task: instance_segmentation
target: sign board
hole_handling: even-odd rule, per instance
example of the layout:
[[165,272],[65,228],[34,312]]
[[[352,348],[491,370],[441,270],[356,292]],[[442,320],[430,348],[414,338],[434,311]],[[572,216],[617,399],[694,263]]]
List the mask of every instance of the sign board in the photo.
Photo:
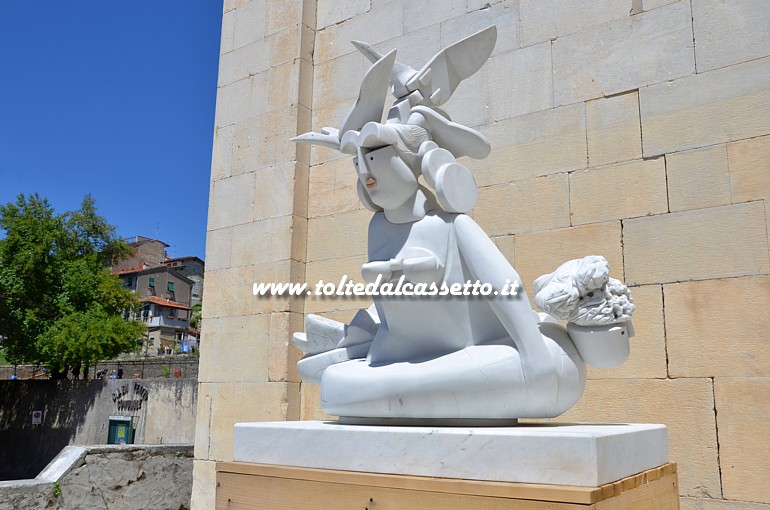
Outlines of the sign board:
[[42,424],[43,412],[39,410],[34,410],[36,411],[32,411],[32,425],[38,425]]

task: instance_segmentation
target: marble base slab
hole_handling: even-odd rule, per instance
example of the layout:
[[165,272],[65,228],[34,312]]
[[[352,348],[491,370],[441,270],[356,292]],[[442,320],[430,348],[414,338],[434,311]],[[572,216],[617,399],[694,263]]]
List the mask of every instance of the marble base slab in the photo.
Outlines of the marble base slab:
[[233,461],[362,472],[479,480],[597,487],[661,465],[668,462],[667,429],[665,425],[651,424],[586,424],[530,423],[509,427],[472,427],[345,425],[334,422],[305,421],[301,422],[275,422],[241,423],[235,425]]

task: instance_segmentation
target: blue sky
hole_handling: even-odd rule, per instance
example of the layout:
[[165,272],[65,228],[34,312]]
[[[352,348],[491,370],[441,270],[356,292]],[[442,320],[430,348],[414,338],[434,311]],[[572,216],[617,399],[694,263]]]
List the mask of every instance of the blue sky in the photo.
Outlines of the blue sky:
[[94,196],[101,215],[118,228],[119,235],[157,237],[170,245],[170,255],[204,257],[206,221],[222,7],[222,0],[107,1],[75,0],[6,1],[0,2],[0,203],[13,202],[19,193],[37,193],[48,198],[58,213],[76,209],[87,192]]

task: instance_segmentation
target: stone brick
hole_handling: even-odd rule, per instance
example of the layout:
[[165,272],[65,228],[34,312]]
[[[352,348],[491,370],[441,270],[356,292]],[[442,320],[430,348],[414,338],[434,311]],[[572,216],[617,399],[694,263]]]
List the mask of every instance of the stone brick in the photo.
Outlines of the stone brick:
[[334,0],[321,0],[316,2],[317,8],[316,17],[317,15],[317,28],[320,29],[328,26],[354,17],[360,14],[366,13],[370,8],[370,0],[346,0],[342,1]]
[[296,420],[299,416],[299,398],[298,383],[241,383],[201,383],[199,387],[199,404],[196,425],[196,456],[202,453],[210,460],[223,461],[232,460],[234,424],[240,422]]
[[268,382],[268,360],[271,332],[270,315],[263,314],[207,319],[200,344],[205,346],[205,355],[201,357],[199,365],[199,381],[207,383],[216,382]]
[[254,42],[263,39],[265,35],[265,17],[267,9],[266,4],[266,0],[250,0],[249,2],[239,7],[235,12],[234,41],[234,48],[238,48]]
[[207,232],[206,241],[206,269],[209,271],[214,271],[231,267],[231,256],[232,228],[223,228],[225,229],[211,230]]
[[[300,61],[297,59],[273,67],[268,71],[269,75],[269,92],[267,104],[270,110],[283,106],[298,103],[300,99]],[[306,93],[313,84],[309,82],[308,86],[301,89]],[[304,98],[306,103],[310,102],[311,98]]]
[[[296,165],[289,160],[275,166],[260,168],[255,174],[254,215],[255,219],[261,219],[279,217],[289,215],[293,213],[294,186]],[[293,149],[289,142],[285,142],[287,146],[287,151]]]
[[[349,100],[351,109],[359,93],[360,84],[366,71],[371,65],[368,60],[364,61],[364,56],[356,51],[319,64],[314,65],[313,84],[314,104],[329,104]],[[344,120],[341,116],[333,125],[340,126]]]
[[268,370],[268,381],[273,382],[301,382],[297,370],[297,362],[303,355],[302,351],[293,346],[291,342],[292,335],[296,332],[301,332],[305,330],[304,323],[304,315],[300,313],[292,313],[278,312],[270,315]]
[[265,35],[269,35],[289,27],[300,24],[303,13],[303,0],[281,0],[281,2],[275,2],[267,1],[265,13]]
[[[337,258],[307,263],[306,270],[306,279],[309,290],[315,292],[318,282],[338,284],[343,276],[355,282],[363,282],[361,275],[361,265],[369,259],[364,255],[356,255],[342,258]],[[307,296],[304,308],[306,313],[320,314],[331,317],[328,312],[343,310],[356,310],[360,308],[366,308],[371,305],[372,301],[371,297],[323,296]],[[349,320],[353,315],[344,314]]]
[[357,210],[337,215],[310,219],[308,225],[308,261],[314,261],[358,255],[365,257],[367,252],[367,242],[368,224],[373,214],[366,210]]
[[677,379],[673,380],[647,379],[594,379],[588,381],[584,396],[573,409],[558,418],[560,422],[625,423],[663,423],[669,427],[669,458],[679,464],[679,486],[681,495],[700,495],[720,496],[720,481],[712,383],[709,379]]
[[581,258],[588,255],[601,255],[608,259],[612,276],[622,280],[624,271],[623,265],[620,221],[588,225],[536,232],[517,234],[515,238],[515,266],[523,281],[522,283],[531,293],[533,280],[544,274],[552,272],[560,265],[570,259]]
[[194,483],[192,489],[191,506],[191,510],[205,510],[215,508],[216,500],[216,462],[204,460],[200,458],[195,458],[193,465],[193,477]]
[[512,182],[517,180],[585,168],[587,159],[585,120],[585,107],[583,103],[562,108],[558,108],[509,119],[492,124],[481,130],[493,145],[490,157],[480,161],[469,161],[465,164],[472,170],[479,186]]
[[231,266],[235,267],[266,263],[283,260],[291,258],[292,216],[281,216],[283,217],[267,218],[250,223],[233,227],[232,232]]
[[752,276],[748,277],[688,282],[664,285],[666,309],[666,331],[669,360],[669,370],[672,377],[757,376],[770,376],[770,345],[764,339],[770,327],[770,316],[762,311],[770,309],[770,276]]
[[729,172],[730,190],[732,201],[736,203],[766,198],[770,197],[770,135],[757,138],[729,143],[727,147],[727,156]]
[[463,16],[459,16],[442,21],[440,25],[441,31],[441,43],[444,47],[492,25],[496,25],[497,35],[497,40],[492,54],[505,53],[520,47],[520,40],[519,33],[520,29],[518,0],[488,1],[469,0],[468,5],[468,13]]
[[667,360],[662,290],[660,285],[646,285],[630,288],[632,296],[636,309],[632,319],[636,335],[630,341],[630,354],[628,359],[619,367],[611,369],[600,369],[588,366],[588,379],[630,378],[667,378]]
[[770,133],[770,88],[766,87],[770,79],[770,57],[757,60],[640,89],[640,108],[642,120],[643,150],[645,157],[653,156],[763,135]]
[[230,52],[234,49],[234,36],[236,12],[234,11],[228,11],[223,14],[222,21],[222,25],[220,43],[220,55]]
[[770,55],[770,39],[768,35],[768,26],[770,26],[770,10],[766,1],[760,0],[732,0],[728,2],[721,0],[693,0],[692,5],[693,24],[695,40],[695,51],[698,73],[763,57]]
[[639,114],[638,95],[637,91],[617,96],[590,101],[586,105],[586,123],[589,166],[599,166],[628,160],[641,158],[641,128]]
[[551,42],[546,42],[493,56],[487,64],[490,75],[498,78],[489,80],[489,101],[490,117],[494,121],[547,109],[553,107],[553,87],[551,53]]
[[720,461],[724,497],[730,499],[770,503],[770,495],[768,488],[770,481],[770,442],[759,438],[770,438],[770,378],[716,378],[714,384],[720,452]]
[[713,499],[706,497],[691,498],[683,497],[680,500],[680,510],[770,510],[770,505],[739,501],[731,501],[719,499]]
[[580,0],[519,0],[521,23],[521,46],[528,46],[535,43],[552,40],[565,35],[601,26],[613,21],[626,18],[630,15],[630,2],[620,2],[612,0],[604,0],[588,2]]
[[[690,10],[687,1],[674,4],[556,39],[553,43],[554,87],[554,101],[556,105],[563,105],[618,93],[657,83],[663,82],[695,73]],[[627,3],[623,8],[630,9]]]
[[571,219],[573,224],[593,223],[616,219],[630,218],[665,212],[668,210],[666,185],[665,162],[663,158],[653,160],[638,160],[570,173],[570,199]]
[[314,62],[318,64],[357,51],[349,41],[356,40],[363,41],[375,45],[402,35],[403,31],[403,1],[398,0],[383,2],[375,2],[367,13],[361,14],[343,22],[327,26],[317,31],[316,36],[316,51],[314,55]]
[[[252,289],[254,270],[253,266],[243,266],[215,271],[207,270],[205,287],[206,299],[203,304],[203,316],[207,318],[228,317],[250,314],[252,299]],[[273,281],[283,281],[281,280],[269,280]]]
[[671,212],[704,208],[729,204],[731,192],[728,171],[728,164],[727,151],[723,144],[702,149],[691,150],[666,155],[666,167],[669,202]]
[[623,233],[624,255],[627,282],[635,282],[639,284],[684,281],[767,273],[770,268],[764,211],[761,203],[726,206],[625,220]]
[[548,176],[518,181],[510,184],[481,188],[478,193],[478,201],[474,213],[474,218],[489,235],[496,236],[515,233],[564,227],[569,225],[569,188],[567,174],[556,174]]
[[305,262],[307,257],[307,235],[308,221],[306,218],[298,216],[293,216],[291,226],[291,259],[294,261]]
[[224,12],[229,12],[245,4],[252,0],[224,0]]
[[234,126],[217,127],[214,132],[214,138],[212,154],[212,161],[211,180],[217,180],[229,177],[231,176],[232,156],[234,145]]
[[320,387],[317,385],[306,383],[302,383],[302,409],[301,414],[302,420],[318,420],[325,421],[336,418],[322,412],[320,404]]
[[254,217],[254,200],[255,178],[254,174],[244,174],[214,181],[210,200],[208,224],[208,230],[214,230],[235,225],[251,222]]
[[425,26],[461,16],[465,14],[467,7],[467,0],[425,0],[418,2],[410,2],[406,4],[403,13],[404,32],[407,33],[417,31]]
[[515,242],[515,236],[511,235],[502,236],[494,237],[493,240],[495,244],[500,251],[512,265],[514,264]]
[[249,285],[250,301],[250,314],[264,314],[275,312],[302,311],[305,296],[291,297],[288,293],[281,295],[253,295],[253,283],[303,283],[305,276],[304,263],[292,260],[282,260],[253,265],[252,280],[246,279],[248,275],[240,282],[234,284],[240,290],[241,286]]
[[332,160],[310,168],[310,175],[308,211],[308,216],[312,218],[351,211],[358,210],[360,205],[356,189],[357,178],[350,156],[344,158]]
[[233,154],[232,173],[250,172],[263,167],[280,165],[293,161],[296,156],[296,146],[288,140],[296,134],[297,126],[298,106],[294,104],[235,124],[235,142]]

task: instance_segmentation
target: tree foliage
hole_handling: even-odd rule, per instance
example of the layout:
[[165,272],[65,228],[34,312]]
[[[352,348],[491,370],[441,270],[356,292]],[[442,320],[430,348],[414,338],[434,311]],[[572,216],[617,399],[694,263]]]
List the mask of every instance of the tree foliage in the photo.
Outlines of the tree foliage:
[[42,363],[48,365],[54,373],[65,373],[71,367],[87,366],[100,359],[110,358],[133,349],[144,328],[140,322],[124,321],[124,313],[137,307],[136,299],[107,268],[111,263],[127,255],[130,251],[106,220],[97,214],[94,200],[87,195],[78,210],[57,215],[47,200],[35,194],[28,196],[20,195],[15,202],[0,206],[0,229],[4,235],[0,240],[0,333],[6,358],[11,362]]

